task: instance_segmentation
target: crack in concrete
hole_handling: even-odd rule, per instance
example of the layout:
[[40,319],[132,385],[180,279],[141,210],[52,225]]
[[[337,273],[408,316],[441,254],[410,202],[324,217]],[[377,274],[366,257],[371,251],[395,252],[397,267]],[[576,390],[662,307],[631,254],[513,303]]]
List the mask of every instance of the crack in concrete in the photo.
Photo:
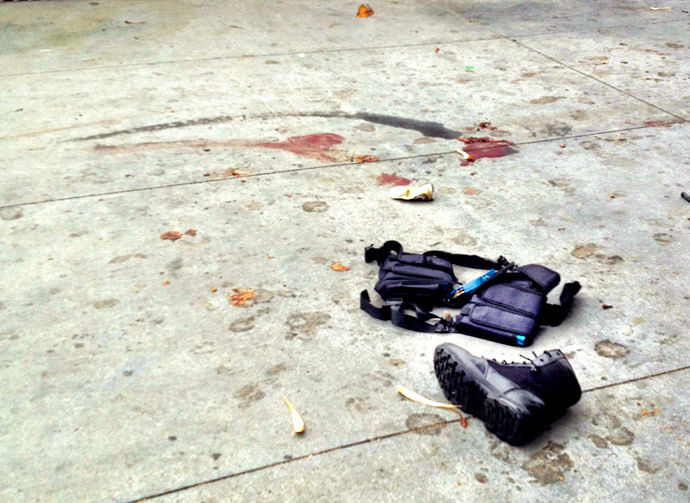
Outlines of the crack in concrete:
[[[309,454],[261,466],[211,479],[150,495],[124,503],[141,503],[172,494],[222,481],[231,479],[284,465],[290,463],[295,462],[322,455],[400,436],[413,433],[417,433],[436,428],[441,428],[456,423],[460,423],[462,419],[454,419],[420,427],[378,436],[351,443],[345,444]],[[587,393],[613,387],[620,386],[639,381],[667,375],[678,372],[690,369],[690,364],[683,367],[628,380],[583,390],[583,393]]]

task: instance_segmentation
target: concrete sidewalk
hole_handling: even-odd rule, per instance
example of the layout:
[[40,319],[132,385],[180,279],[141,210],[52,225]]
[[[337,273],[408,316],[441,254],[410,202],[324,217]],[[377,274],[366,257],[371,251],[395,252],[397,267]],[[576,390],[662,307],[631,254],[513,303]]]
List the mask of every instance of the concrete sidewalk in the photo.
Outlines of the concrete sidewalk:
[[[690,187],[690,2],[647,1],[401,1],[372,3],[373,17],[356,19],[357,2],[264,2],[104,0],[0,3],[0,262],[4,278],[0,289],[0,502],[24,502],[437,501],[689,501],[690,467],[688,304],[690,206],[678,196]],[[460,335],[446,337],[403,331],[359,311],[358,292],[375,284],[377,269],[363,261],[363,247],[397,238],[410,252],[438,249],[545,264],[584,286],[566,323],[544,331],[529,350],[560,348],[568,355],[584,390],[582,401],[533,443],[519,449],[501,443],[472,418],[464,429],[454,413],[409,402],[395,393],[396,382],[435,400],[445,401],[432,370],[434,346],[447,339],[478,355],[517,361],[525,351]],[[500,156],[461,166],[458,136],[487,136],[515,143]],[[388,199],[389,181],[434,182],[438,196],[432,203],[410,204]],[[284,394],[307,422],[306,434],[294,436]],[[242,307],[228,298],[246,288],[257,294]],[[179,240],[162,240],[167,230],[183,233]],[[378,162],[359,164],[353,158],[376,155]],[[334,272],[335,261],[351,269]],[[498,129],[477,129],[483,121]]]

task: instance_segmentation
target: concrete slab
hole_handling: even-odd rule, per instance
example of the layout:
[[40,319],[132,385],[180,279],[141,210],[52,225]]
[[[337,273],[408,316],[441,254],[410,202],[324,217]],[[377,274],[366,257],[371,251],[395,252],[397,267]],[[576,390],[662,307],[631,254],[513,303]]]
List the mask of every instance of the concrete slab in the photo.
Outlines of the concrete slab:
[[[40,82],[30,75],[1,78],[6,90],[6,120],[0,128],[0,144],[14,146],[0,150],[0,160],[7,168],[0,173],[0,181],[8,192],[2,204],[16,204],[165,185],[205,181],[206,177],[225,178],[229,169],[255,174],[350,162],[350,158],[370,154],[384,160],[456,150],[458,136],[488,136],[520,143],[643,126],[647,123],[679,121],[674,116],[586,77],[535,52],[506,40],[466,42],[460,50],[448,46],[438,53],[428,47],[373,50],[356,54],[345,52],[274,57],[278,65],[266,65],[262,58],[181,63],[159,67],[112,68],[55,74]],[[317,138],[305,146],[290,149],[295,137]],[[475,127],[486,120],[499,129],[491,131]]]
[[[323,1],[298,5],[286,0],[274,1],[270,3],[252,1],[229,4],[221,0],[155,2],[151,3],[138,0],[110,0],[97,2],[73,1],[50,2],[46,5],[19,4],[4,6],[0,34],[0,74],[30,73],[110,66],[119,67],[130,65],[157,64],[175,61],[348,50],[366,50],[379,47],[391,47],[454,42],[498,37],[494,32],[448,11],[437,12],[427,4],[409,0],[379,3],[372,18],[356,18],[358,2]],[[428,13],[434,15],[429,23]]]
[[[2,266],[8,284],[22,287],[3,290],[2,342],[3,444],[10,445],[4,493],[17,498],[20,490],[41,501],[124,501],[207,479],[406,429],[410,417],[392,389],[397,381],[441,399],[429,362],[434,346],[445,338],[403,331],[368,317],[358,309],[358,292],[373,285],[377,269],[362,261],[363,246],[400,237],[412,251],[436,247],[545,264],[585,285],[573,318],[560,327],[547,330],[536,342],[535,351],[561,346],[569,354],[585,388],[625,381],[689,365],[683,322],[689,296],[684,279],[687,275],[687,204],[676,196],[686,170],[667,149],[659,160],[639,162],[640,153],[653,151],[660,142],[680,151],[687,125],[630,132],[623,143],[586,138],[563,149],[555,141],[522,146],[516,154],[460,167],[457,155],[286,173],[4,209]],[[383,173],[437,183],[439,200],[419,205],[391,201],[377,179]],[[521,350],[462,336],[449,337],[477,354],[516,360]],[[310,433],[295,445],[282,395],[286,394],[304,414]],[[233,307],[226,297],[243,288],[254,288],[258,297],[243,307]],[[196,230],[174,242],[160,239],[161,232]],[[351,267],[346,273],[331,270],[333,261]],[[56,474],[37,482],[36,472]]]
[[[511,37],[520,37],[546,33],[567,34],[585,41],[599,36],[609,29],[627,26],[630,33],[635,33],[634,28],[660,24],[681,19],[689,20],[687,3],[683,0],[672,0],[654,4],[643,0],[606,0],[582,1],[575,3],[558,0],[510,1],[492,0],[473,0],[460,2],[449,1],[433,4],[439,9],[481,24],[497,33]],[[652,7],[671,7],[672,10],[653,10]]]
[[666,12],[673,19],[681,20],[659,24],[647,24],[639,26],[633,31],[626,27],[616,27],[599,30],[595,37],[588,38],[571,33],[522,38],[521,43],[534,48],[568,65],[626,92],[656,105],[686,120],[690,118],[690,15]]
[[585,394],[581,402],[551,431],[529,447],[517,449],[508,447],[483,432],[483,425],[473,420],[465,430],[456,422],[445,426],[443,420],[452,420],[453,412],[429,409],[414,403],[404,405],[410,417],[433,416],[439,427],[421,429],[395,436],[285,463],[269,469],[240,475],[150,500],[163,503],[255,501],[421,501],[479,501],[484,499],[504,502],[596,501],[627,502],[633,493],[641,500],[655,502],[687,502],[690,473],[686,463],[690,452],[690,426],[685,413],[689,404],[686,396],[677,396],[673,390],[683,386],[687,378],[687,371]]
[[[672,0],[674,19],[639,2],[438,2],[383,2],[372,19],[353,18],[357,6],[323,2],[297,9],[289,2],[228,4],[214,1],[113,2],[2,3],[0,133],[0,263],[5,281],[0,285],[0,444],[5,455],[0,466],[0,501],[133,501],[183,488],[158,501],[230,501],[234,499],[447,500],[468,496],[474,499],[620,501],[634,493],[657,502],[687,500],[687,394],[682,384],[690,362],[686,338],[689,208],[677,195],[688,188],[687,122],[683,122],[683,2]],[[433,348],[448,339],[477,354],[514,361],[522,351],[464,336],[440,337],[403,331],[368,317],[358,309],[359,290],[373,287],[377,269],[362,262],[363,246],[397,237],[411,250],[435,248],[542,263],[584,284],[571,319],[539,335],[534,351],[560,347],[568,354],[586,391],[584,400],[534,445],[514,450],[484,435],[481,423],[446,423],[453,413],[428,410],[394,394],[395,382],[442,401],[430,364]],[[641,43],[631,49],[636,67],[591,78],[578,59],[600,55],[586,39],[597,39],[618,56],[606,29]],[[457,133],[514,141],[514,148],[464,167],[455,153]],[[388,200],[391,180],[435,183],[438,199],[426,205]],[[671,65],[678,72],[657,95],[640,79],[643,67]],[[282,396],[286,394],[306,419],[307,434],[295,438]],[[231,296],[251,288],[256,297],[234,307]],[[671,41],[667,61],[645,53]],[[382,162],[357,165],[351,157],[376,155]],[[181,232],[177,241],[160,239],[165,231]],[[330,268],[335,261],[351,268],[343,273]],[[564,38],[532,35],[560,30]],[[476,130],[486,120],[498,130]]]

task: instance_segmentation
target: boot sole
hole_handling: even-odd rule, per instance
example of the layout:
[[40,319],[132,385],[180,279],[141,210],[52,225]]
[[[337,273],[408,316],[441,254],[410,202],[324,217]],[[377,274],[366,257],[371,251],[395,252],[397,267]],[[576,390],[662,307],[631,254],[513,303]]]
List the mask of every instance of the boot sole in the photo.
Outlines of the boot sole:
[[434,360],[435,373],[446,397],[451,403],[461,406],[461,410],[482,420],[485,424],[486,429],[511,445],[524,445],[544,430],[544,420],[522,405],[498,395],[495,389],[484,379],[474,363],[475,357],[463,351],[462,353],[453,348],[442,346],[436,348]]

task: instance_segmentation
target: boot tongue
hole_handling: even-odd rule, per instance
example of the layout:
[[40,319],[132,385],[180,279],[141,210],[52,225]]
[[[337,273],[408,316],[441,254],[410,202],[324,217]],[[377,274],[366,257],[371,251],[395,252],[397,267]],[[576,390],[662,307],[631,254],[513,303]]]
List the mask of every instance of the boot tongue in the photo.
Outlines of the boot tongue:
[[521,387],[529,389],[533,389],[534,379],[534,374],[530,366],[519,364],[503,364],[489,360],[488,363],[492,369]]

